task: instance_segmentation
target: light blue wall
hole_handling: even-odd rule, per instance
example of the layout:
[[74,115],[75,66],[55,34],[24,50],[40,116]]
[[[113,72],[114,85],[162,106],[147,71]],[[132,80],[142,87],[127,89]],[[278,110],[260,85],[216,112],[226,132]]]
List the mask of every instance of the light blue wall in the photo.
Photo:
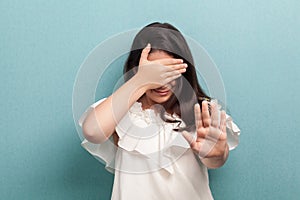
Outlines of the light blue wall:
[[109,199],[112,177],[101,164],[81,148],[72,115],[72,91],[77,71],[86,56],[97,44],[110,36],[129,29],[142,27],[150,22],[159,21],[172,23],[184,33],[197,40],[209,53],[219,68],[224,80],[231,113],[242,130],[240,147],[232,152],[225,166],[217,170],[211,171],[211,187],[216,200],[283,199],[297,199],[300,195],[300,157],[299,152],[300,96],[299,92],[300,82],[300,4],[298,0],[275,1],[242,0],[189,1],[185,0],[169,1],[110,1],[106,0],[48,1],[33,0],[25,1],[8,0],[0,2],[0,38],[1,96],[0,183],[0,191],[1,199],[79,199]]

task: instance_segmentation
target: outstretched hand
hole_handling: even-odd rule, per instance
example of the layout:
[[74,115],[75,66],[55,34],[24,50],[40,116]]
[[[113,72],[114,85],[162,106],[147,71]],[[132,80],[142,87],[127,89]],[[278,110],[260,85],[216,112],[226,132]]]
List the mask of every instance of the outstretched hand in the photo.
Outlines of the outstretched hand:
[[184,137],[186,138],[190,145],[192,150],[203,159],[206,158],[214,158],[226,160],[228,151],[227,139],[226,128],[226,115],[225,111],[219,111],[216,103],[211,103],[211,116],[208,108],[208,102],[203,100],[202,105],[202,112],[201,112],[199,103],[194,106],[195,121],[196,129],[196,133],[195,137],[186,131],[182,132]]

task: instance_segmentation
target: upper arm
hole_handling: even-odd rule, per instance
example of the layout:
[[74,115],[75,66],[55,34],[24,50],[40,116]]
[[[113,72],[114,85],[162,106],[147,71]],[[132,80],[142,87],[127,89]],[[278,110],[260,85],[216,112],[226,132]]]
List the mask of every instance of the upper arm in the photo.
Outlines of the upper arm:
[[101,129],[96,116],[95,107],[97,106],[105,100],[107,98],[103,98],[93,104],[87,108],[80,118],[78,122],[81,128],[84,136],[88,141],[95,143],[101,143],[107,140],[108,139],[104,134]]

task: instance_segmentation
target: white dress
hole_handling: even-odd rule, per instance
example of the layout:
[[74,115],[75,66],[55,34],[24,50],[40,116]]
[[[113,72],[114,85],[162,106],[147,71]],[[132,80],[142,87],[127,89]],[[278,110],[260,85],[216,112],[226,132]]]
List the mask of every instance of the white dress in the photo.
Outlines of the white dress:
[[[85,139],[81,144],[87,151],[104,164],[107,170],[115,174],[111,200],[118,200],[180,200],[184,199],[195,200],[208,200],[213,199],[209,186],[209,182],[207,169],[193,152],[184,137],[179,133],[172,129],[178,126],[185,126],[184,122],[180,123],[165,123],[154,110],[150,109],[143,110],[140,102],[135,102],[116,127],[116,131],[119,137],[118,147],[116,147],[111,139],[101,144],[93,144]],[[240,129],[233,123],[231,118],[227,115],[227,134],[230,150],[237,146]],[[99,104],[106,98],[104,98],[91,105],[81,117],[79,121],[80,127],[87,115]],[[180,118],[175,114],[168,116],[180,120]]]

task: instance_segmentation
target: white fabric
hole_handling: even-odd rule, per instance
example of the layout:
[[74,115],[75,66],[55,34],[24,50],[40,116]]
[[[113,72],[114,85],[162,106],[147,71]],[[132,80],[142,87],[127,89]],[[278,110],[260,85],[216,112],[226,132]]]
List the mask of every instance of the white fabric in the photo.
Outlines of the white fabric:
[[[105,163],[107,170],[115,174],[113,190],[111,200],[133,200],[137,199],[150,200],[158,199],[162,200],[167,199],[202,199],[206,200],[213,199],[210,190],[207,169],[193,152],[188,143],[179,132],[172,130],[178,126],[185,126],[183,121],[176,123],[165,123],[154,110],[150,109],[143,110],[140,102],[135,102],[116,127],[116,131],[119,137],[118,148],[114,146],[113,142],[109,140],[101,144],[93,144],[85,139],[81,144],[85,149],[99,160]],[[231,118],[227,115],[227,123],[228,143],[231,149],[235,148],[238,144],[239,128],[233,123]],[[88,114],[99,104],[106,98],[104,98],[90,106],[82,116],[79,121],[80,127]],[[175,114],[167,116],[180,120],[180,118]]]

